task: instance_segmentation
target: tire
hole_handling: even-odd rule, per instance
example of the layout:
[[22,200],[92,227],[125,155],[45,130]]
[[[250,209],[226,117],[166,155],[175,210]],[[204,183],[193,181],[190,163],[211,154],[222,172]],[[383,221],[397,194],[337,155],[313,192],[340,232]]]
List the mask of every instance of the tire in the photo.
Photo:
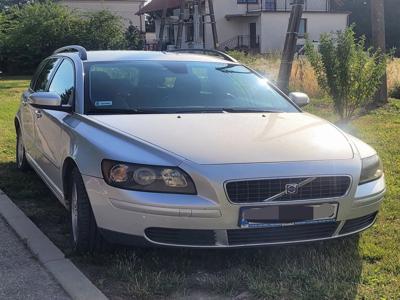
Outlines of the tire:
[[82,177],[77,168],[72,169],[72,179],[70,189],[70,223],[72,247],[75,253],[86,253],[99,252],[105,249],[105,242],[101,235],[97,226],[87,193],[83,181]]
[[27,160],[26,155],[25,149],[20,129],[17,130],[16,149],[16,160],[17,168],[22,171],[28,171],[30,168],[30,166]]

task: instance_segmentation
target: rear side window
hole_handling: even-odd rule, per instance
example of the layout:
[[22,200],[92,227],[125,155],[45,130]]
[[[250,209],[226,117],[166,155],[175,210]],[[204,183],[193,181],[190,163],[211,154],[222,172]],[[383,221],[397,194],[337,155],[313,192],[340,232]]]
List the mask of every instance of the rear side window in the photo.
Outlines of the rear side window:
[[32,88],[34,90],[33,91],[37,92],[46,91],[46,88],[49,81],[53,72],[57,66],[59,59],[53,58],[45,61],[40,71]]
[[65,59],[61,64],[55,74],[51,83],[49,87],[49,91],[57,93],[61,98],[63,105],[68,104],[72,104],[73,95],[74,89],[74,67],[71,61]]

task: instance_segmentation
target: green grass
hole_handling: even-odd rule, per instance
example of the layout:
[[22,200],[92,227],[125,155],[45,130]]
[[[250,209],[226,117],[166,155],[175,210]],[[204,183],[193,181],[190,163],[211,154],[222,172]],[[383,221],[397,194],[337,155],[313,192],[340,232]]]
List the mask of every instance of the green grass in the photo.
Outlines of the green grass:
[[[369,143],[377,149],[385,163],[388,192],[377,222],[372,228],[358,237],[320,243],[285,247],[273,247],[257,249],[225,250],[143,249],[118,249],[114,253],[90,256],[72,256],[73,261],[112,299],[133,299],[171,297],[199,292],[207,296],[217,294],[232,297],[244,292],[249,292],[252,298],[275,299],[400,299],[400,187],[396,184],[400,174],[400,102],[393,99],[387,106],[359,118],[350,124],[349,130]],[[15,170],[15,135],[13,125],[13,118],[18,106],[19,95],[29,82],[22,79],[14,80],[0,80],[0,186],[51,239],[68,254],[68,241],[67,215],[49,191],[33,172],[24,174]],[[330,111],[332,105],[326,100],[316,100],[309,108],[313,113],[335,120]]]

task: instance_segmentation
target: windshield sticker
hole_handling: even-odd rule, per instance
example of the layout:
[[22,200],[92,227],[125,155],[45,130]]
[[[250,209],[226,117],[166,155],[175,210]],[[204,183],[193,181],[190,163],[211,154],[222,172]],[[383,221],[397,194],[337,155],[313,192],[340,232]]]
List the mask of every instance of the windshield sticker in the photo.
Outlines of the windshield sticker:
[[111,106],[113,105],[113,101],[96,101],[95,104],[96,107]]

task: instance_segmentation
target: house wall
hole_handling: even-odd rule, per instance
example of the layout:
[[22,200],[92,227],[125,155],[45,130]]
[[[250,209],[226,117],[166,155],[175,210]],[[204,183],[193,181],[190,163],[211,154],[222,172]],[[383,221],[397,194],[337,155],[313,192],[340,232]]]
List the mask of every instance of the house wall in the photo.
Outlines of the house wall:
[[[123,22],[126,28],[131,20],[132,24],[140,29],[142,25],[142,31],[146,30],[144,24],[144,16],[141,17],[134,14],[141,8],[139,7],[144,4],[145,0],[118,1],[114,0],[112,1],[102,0],[104,1],[76,0],[64,0],[59,2],[73,9],[76,9],[83,12],[94,12],[102,10],[108,10],[114,14],[121,17]],[[141,23],[142,18],[142,24]]]
[[[290,15],[290,12],[264,12],[261,17],[261,21],[262,31],[260,40],[262,53],[273,53],[282,51]],[[335,32],[346,28],[348,15],[345,13],[327,13],[305,12],[302,17],[303,18],[307,19],[307,34],[309,39],[315,41],[319,41],[321,33]],[[298,39],[298,44],[304,44],[306,40],[302,39]]]
[[[283,48],[290,12],[267,12],[255,11],[256,6],[259,10],[261,1],[257,4],[249,5],[249,9],[254,9],[251,15],[247,14],[247,4],[238,4],[236,0],[214,0],[214,6],[215,16],[217,28],[219,44],[223,46],[225,42],[236,38],[240,35],[248,36],[250,33],[249,23],[256,23],[257,34],[260,38],[260,49],[262,53],[281,52]],[[322,33],[342,30],[347,26],[348,20],[348,13],[336,13],[326,12],[326,0],[307,0],[307,9],[303,14],[303,18],[307,19],[307,35],[312,40],[318,41]],[[206,48],[213,48],[213,37],[209,17],[206,17],[205,34],[205,44]],[[192,45],[186,42],[186,26],[184,27],[182,48],[188,48]],[[164,32],[164,41],[168,41],[168,24]],[[160,26],[160,20],[156,20],[156,25],[157,39]],[[179,17],[179,9],[174,10],[174,16]],[[305,39],[299,39],[297,44],[305,44]],[[277,4],[284,5],[284,0],[278,0]],[[234,17],[226,18],[227,15],[237,15]],[[175,39],[176,41],[177,26],[175,26]],[[201,43],[194,47],[203,47]],[[206,1],[206,6],[208,5],[208,1]],[[287,0],[287,4],[291,1]],[[205,10],[208,11],[208,6]]]
[[[249,23],[257,22],[257,35],[261,35],[261,21],[259,17],[243,18],[236,18],[227,20],[225,16],[229,14],[245,14],[247,11],[247,4],[238,4],[236,0],[217,0],[212,3],[214,3],[214,8],[217,27],[218,38],[220,44],[225,42],[240,35],[249,35]],[[212,36],[211,25],[207,24],[206,27],[206,44],[209,48],[213,46],[213,40]]]
[[[260,9],[261,3],[265,0],[259,0],[259,4],[238,4],[236,0],[215,0],[214,6],[219,42],[221,44],[239,35],[249,35],[249,23],[255,22],[257,25],[257,35],[260,36],[261,53],[282,51],[289,18],[289,12],[262,12],[260,16],[250,17],[238,17],[227,20],[225,15],[235,15],[246,14],[248,8],[250,12]],[[302,17],[307,19],[307,30],[311,39],[315,40],[319,40],[320,34],[326,32],[341,30],[347,26],[347,14],[336,14],[325,12],[329,7],[326,0],[306,0],[306,7]],[[210,25],[206,25],[206,47],[212,47],[213,43]],[[277,9],[285,10],[285,0],[277,0]],[[291,0],[286,0],[286,8],[290,9],[290,4]],[[300,44],[306,42],[299,39]],[[321,11],[321,13],[313,12],[315,11]]]

